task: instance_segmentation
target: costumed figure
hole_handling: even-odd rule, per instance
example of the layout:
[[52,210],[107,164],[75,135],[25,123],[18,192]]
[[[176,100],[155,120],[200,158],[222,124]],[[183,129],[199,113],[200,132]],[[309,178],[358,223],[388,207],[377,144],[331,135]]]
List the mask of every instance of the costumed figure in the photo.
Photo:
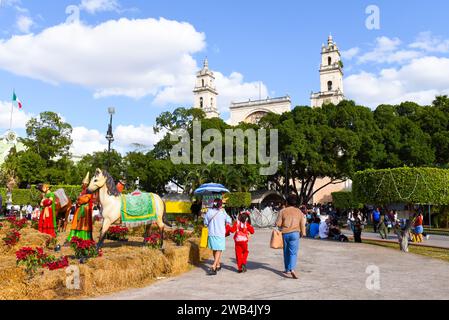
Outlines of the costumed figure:
[[68,237],[67,241],[70,242],[73,237],[77,237],[84,240],[93,240],[92,232],[93,228],[93,220],[92,216],[93,210],[93,194],[90,194],[87,189],[89,182],[89,173],[88,173],[82,183],[82,191],[80,195],[77,200],[76,207],[72,222],[71,231]]
[[44,194],[41,203],[41,212],[39,220],[38,228],[39,232],[44,233],[56,238],[57,223],[56,222],[56,199],[54,193],[51,192],[49,185],[44,184],[41,190]]

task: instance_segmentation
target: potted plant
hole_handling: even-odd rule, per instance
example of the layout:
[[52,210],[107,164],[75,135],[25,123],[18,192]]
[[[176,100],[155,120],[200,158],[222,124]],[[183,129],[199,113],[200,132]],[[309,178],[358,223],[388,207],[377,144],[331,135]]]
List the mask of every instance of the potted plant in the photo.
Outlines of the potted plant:
[[162,242],[162,238],[160,234],[158,233],[154,233],[149,236],[150,237],[145,238],[145,242],[147,246],[154,249],[158,249],[161,248]]

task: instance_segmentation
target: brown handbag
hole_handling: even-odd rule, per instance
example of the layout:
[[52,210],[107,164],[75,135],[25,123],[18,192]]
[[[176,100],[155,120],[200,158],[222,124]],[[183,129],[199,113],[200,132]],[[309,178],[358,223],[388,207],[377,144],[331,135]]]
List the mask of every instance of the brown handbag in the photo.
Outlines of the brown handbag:
[[274,229],[272,233],[271,241],[270,246],[273,249],[283,249],[284,245],[283,244],[283,239],[282,232],[276,229]]

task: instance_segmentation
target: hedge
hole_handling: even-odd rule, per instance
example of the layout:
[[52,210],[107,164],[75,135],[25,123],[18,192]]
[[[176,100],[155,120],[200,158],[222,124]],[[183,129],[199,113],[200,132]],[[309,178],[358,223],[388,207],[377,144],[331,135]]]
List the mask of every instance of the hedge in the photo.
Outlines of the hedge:
[[353,180],[353,190],[355,199],[361,203],[370,204],[382,205],[394,203],[421,204],[445,205],[449,203],[449,170],[445,169],[429,168],[411,168],[406,167],[402,168],[378,170],[368,170],[356,173]]
[[252,201],[251,194],[252,193],[242,192],[235,192],[227,195],[226,207],[231,208],[242,208],[240,207],[246,208],[250,207]]
[[[13,205],[25,205],[29,204],[36,205],[40,202],[40,193],[34,186],[30,189],[13,189],[12,194]],[[61,188],[65,190],[67,196],[74,201],[75,201],[81,192],[81,186],[59,185],[61,186],[52,186],[52,191],[55,191]],[[0,193],[2,197],[3,203],[5,206],[7,199],[7,188],[0,188]]]
[[333,204],[335,208],[340,209],[359,209],[363,208],[363,204],[357,201],[354,197],[353,193],[351,192],[336,192],[332,193]]

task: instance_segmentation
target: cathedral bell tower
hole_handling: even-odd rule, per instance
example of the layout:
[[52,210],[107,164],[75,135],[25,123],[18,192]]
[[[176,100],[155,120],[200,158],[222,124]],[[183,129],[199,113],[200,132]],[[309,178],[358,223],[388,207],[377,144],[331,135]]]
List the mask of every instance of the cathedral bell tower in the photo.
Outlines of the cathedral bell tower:
[[201,109],[205,112],[207,119],[220,117],[217,105],[217,99],[218,93],[215,86],[215,77],[213,72],[209,70],[207,57],[204,62],[203,69],[198,72],[197,75],[196,86],[194,90],[195,103],[194,107]]
[[321,58],[320,75],[320,92],[311,94],[311,107],[320,107],[325,104],[331,104],[329,103],[337,104],[345,99],[343,87],[343,65],[341,59],[341,55],[336,43],[333,40],[331,34],[329,37],[327,47],[323,44],[321,52],[322,60]]

